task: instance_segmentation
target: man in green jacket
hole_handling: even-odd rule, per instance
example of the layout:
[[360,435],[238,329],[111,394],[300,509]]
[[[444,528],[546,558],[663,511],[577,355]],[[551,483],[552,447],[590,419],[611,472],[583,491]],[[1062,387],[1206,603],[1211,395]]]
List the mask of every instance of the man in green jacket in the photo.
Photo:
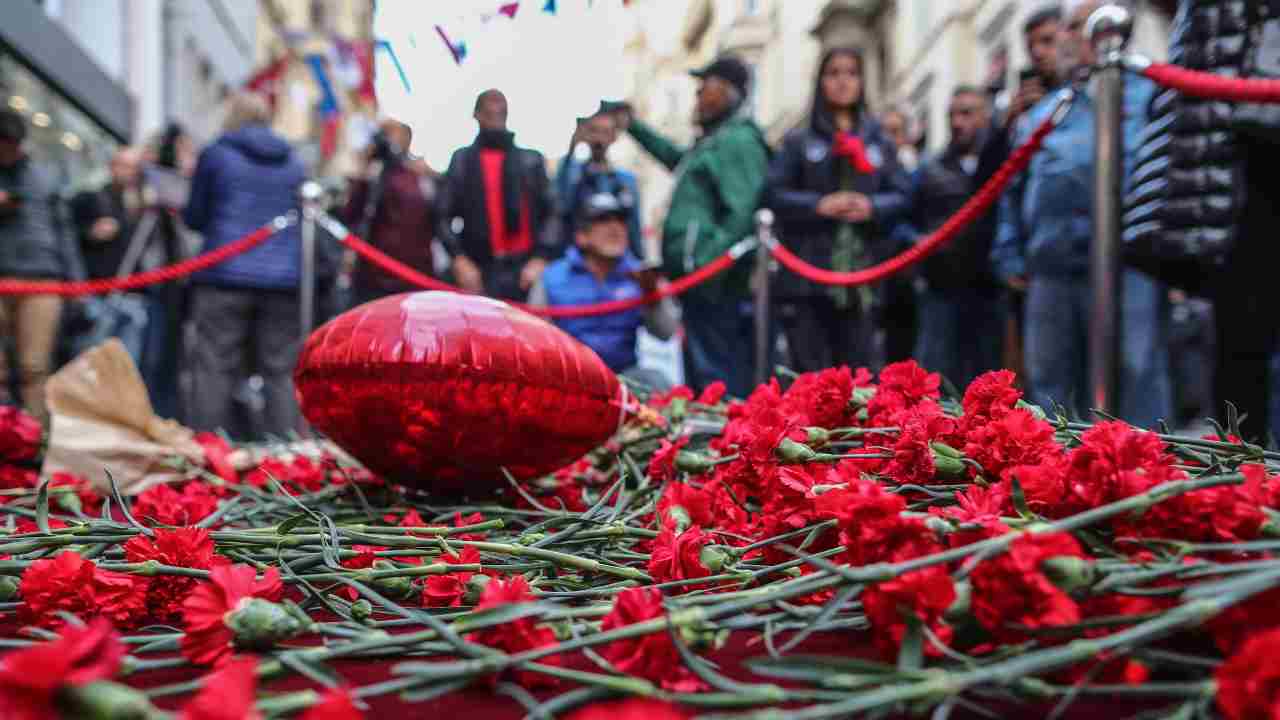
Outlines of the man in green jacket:
[[[669,278],[681,277],[710,262],[753,231],[753,218],[764,184],[770,152],[760,128],[742,112],[751,74],[740,60],[726,56],[691,74],[701,80],[697,93],[696,121],[702,130],[700,139],[690,148],[680,148],[641,122],[624,119],[636,141],[676,176],[662,234],[664,269]],[[749,284],[752,263],[740,259],[729,271],[689,291],[681,297],[686,338],[684,356],[688,383],[697,390],[719,379],[725,382],[729,392],[743,398],[750,390],[753,357]]]

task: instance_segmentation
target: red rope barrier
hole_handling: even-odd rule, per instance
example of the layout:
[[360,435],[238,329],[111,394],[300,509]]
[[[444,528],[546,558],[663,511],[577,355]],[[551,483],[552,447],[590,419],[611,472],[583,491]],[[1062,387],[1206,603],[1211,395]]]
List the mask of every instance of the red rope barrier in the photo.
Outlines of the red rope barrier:
[[[746,251],[746,246],[736,246],[711,262],[686,275],[651,292],[634,298],[573,306],[535,306],[514,302],[509,304],[533,314],[551,318],[565,318],[595,316],[622,312],[658,302],[665,298],[681,294],[729,268]],[[410,284],[426,289],[468,293],[465,290],[422,273],[402,263],[350,232],[331,218],[322,218],[321,222],[328,223],[330,232],[340,238],[342,243],[377,267]]]
[[1055,126],[1059,114],[1055,111],[1038,126],[1027,141],[1016,150],[987,182],[954,214],[939,228],[920,242],[896,256],[873,266],[850,272],[839,272],[817,267],[806,262],[780,243],[773,242],[767,247],[777,260],[788,269],[806,279],[824,285],[850,286],[874,283],[900,272],[922,261],[951,240],[992,206],[1017,174],[1024,170],[1031,158],[1041,147],[1044,139]]
[[96,295],[135,290],[154,284],[170,282],[213,266],[254,248],[293,222],[292,218],[282,216],[243,237],[208,253],[171,265],[123,277],[71,282],[6,278],[0,279],[0,296],[11,295],[49,295],[72,296]]
[[1280,80],[1261,78],[1245,78],[1227,77],[1207,72],[1196,71],[1165,63],[1151,63],[1145,67],[1137,68],[1138,72],[1159,85],[1176,90],[1182,94],[1198,98],[1242,102],[1280,103]]

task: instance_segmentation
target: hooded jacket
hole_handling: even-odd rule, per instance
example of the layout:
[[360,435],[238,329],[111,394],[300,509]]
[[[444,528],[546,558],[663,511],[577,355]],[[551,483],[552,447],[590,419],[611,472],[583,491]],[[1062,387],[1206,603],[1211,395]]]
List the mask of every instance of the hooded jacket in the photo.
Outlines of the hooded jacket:
[[[200,154],[183,217],[189,227],[203,234],[205,253],[242,238],[277,216],[298,208],[297,190],[305,178],[305,171],[287,142],[264,125],[251,124],[224,135]],[[249,251],[194,275],[192,282],[223,287],[292,290],[298,288],[300,273],[300,231],[296,223]]]
[[[817,214],[817,205],[824,196],[841,190],[839,164],[848,161],[831,153],[835,132],[834,122],[822,99],[820,76],[814,88],[813,102],[808,123],[788,132],[769,168],[765,202],[776,213],[780,240],[799,257],[816,266],[830,269],[838,221]],[[890,232],[903,217],[911,180],[899,163],[894,145],[876,120],[864,110],[859,112],[856,124],[856,134],[863,142],[869,161],[878,168],[873,173],[854,175],[851,190],[869,196],[874,209],[866,242],[871,259],[881,259],[894,254],[889,240]],[[776,291],[779,297],[805,297],[825,294],[825,288],[784,270],[776,276]]]

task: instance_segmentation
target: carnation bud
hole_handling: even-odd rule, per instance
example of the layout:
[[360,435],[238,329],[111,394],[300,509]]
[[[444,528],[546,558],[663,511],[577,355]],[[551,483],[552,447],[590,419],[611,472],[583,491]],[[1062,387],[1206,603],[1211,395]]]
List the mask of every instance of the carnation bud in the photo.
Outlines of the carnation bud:
[[525,546],[532,545],[535,543],[540,541],[547,536],[543,533],[528,533],[518,537],[516,540],[517,544]]
[[972,588],[969,580],[963,580],[954,583],[955,598],[953,602],[944,612],[944,617],[949,623],[954,624],[962,620],[968,616],[971,608]]
[[373,608],[371,603],[367,599],[361,598],[352,604],[350,611],[353,619],[359,622],[363,623],[372,618],[373,612]]
[[838,483],[834,484],[817,484],[810,487],[809,494],[815,498],[833,490],[844,489],[848,487],[847,483]]
[[1041,564],[1041,569],[1049,580],[1060,589],[1068,593],[1089,587],[1095,581],[1095,569],[1091,562],[1082,558],[1071,556],[1056,556],[1045,559]]
[[[375,587],[394,597],[407,597],[415,593],[415,589],[411,577],[392,577],[375,581]],[[394,564],[383,560],[374,561],[373,568],[377,570],[397,569]]]
[[463,599],[464,604],[473,606],[477,604],[491,578],[480,573],[475,573],[468,579]]
[[165,716],[156,709],[142,692],[121,684],[107,681],[97,681],[80,685],[66,686],[58,692],[58,705],[64,717],[82,718],[86,720],[148,720]]
[[693,523],[688,512],[684,507],[677,505],[671,505],[666,512],[667,516],[674,524],[675,531],[678,533],[682,532]]
[[707,545],[702,548],[699,555],[699,561],[703,566],[714,574],[718,574],[723,571],[726,565],[730,563],[733,557],[723,546],[713,545]]
[[806,445],[795,441],[785,436],[775,449],[775,455],[784,462],[793,463],[800,463],[811,462],[817,457],[817,453],[812,449]]
[[955,476],[965,473],[964,454],[944,443],[934,441],[930,443],[936,473],[946,476]]
[[20,583],[19,579],[11,576],[0,576],[0,601],[7,602],[11,601],[17,598]]
[[701,474],[706,472],[714,467],[714,461],[705,455],[700,453],[689,451],[679,451],[676,456],[674,463],[675,469],[692,474]]
[[237,647],[256,650],[266,650],[272,648],[277,641],[293,637],[308,629],[312,624],[309,618],[290,603],[286,605],[251,597],[241,600],[236,609],[227,615],[224,621],[234,634],[234,642]]
[[806,437],[806,444],[814,448],[822,447],[828,444],[830,440],[830,432],[825,428],[814,426],[805,427]]
[[688,401],[682,397],[672,398],[667,407],[670,417],[674,420],[682,419],[686,415]]
[[83,508],[79,496],[74,492],[58,493],[55,497],[57,504],[64,510],[70,513],[77,515],[81,513]]

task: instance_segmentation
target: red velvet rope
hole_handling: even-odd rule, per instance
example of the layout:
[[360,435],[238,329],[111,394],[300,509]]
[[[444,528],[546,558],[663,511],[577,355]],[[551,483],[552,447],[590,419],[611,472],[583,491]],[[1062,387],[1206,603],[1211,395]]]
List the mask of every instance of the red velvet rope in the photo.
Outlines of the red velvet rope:
[[1211,73],[1192,70],[1165,63],[1152,63],[1140,70],[1141,74],[1159,85],[1176,90],[1182,94],[1199,98],[1241,102],[1280,103],[1280,80],[1260,78],[1241,78],[1227,77]]
[[[509,304],[542,317],[561,318],[584,317],[619,313],[658,302],[667,297],[678,295],[722,272],[733,264],[736,258],[731,250],[723,254],[711,262],[686,275],[651,292],[634,298],[585,305],[565,306],[535,306],[513,302]],[[352,233],[347,233],[342,239],[342,243],[374,265],[405,282],[426,289],[459,292],[468,292],[460,288],[422,273],[396,260]]]
[[954,214],[939,228],[920,242],[896,256],[876,265],[852,272],[839,272],[817,267],[800,258],[780,243],[770,243],[769,250],[782,265],[803,278],[823,285],[852,286],[874,283],[900,272],[920,262],[946,244],[989,209],[1004,191],[1015,175],[1025,169],[1034,153],[1040,149],[1044,139],[1055,126],[1055,112],[1038,126],[1027,141],[1015,150],[991,178]]
[[173,281],[218,264],[255,247],[293,222],[292,218],[284,219],[278,218],[237,240],[212,251],[175,264],[123,277],[71,282],[6,278],[0,278],[0,296],[11,295],[48,295],[75,296],[94,295],[135,290],[155,284]]

